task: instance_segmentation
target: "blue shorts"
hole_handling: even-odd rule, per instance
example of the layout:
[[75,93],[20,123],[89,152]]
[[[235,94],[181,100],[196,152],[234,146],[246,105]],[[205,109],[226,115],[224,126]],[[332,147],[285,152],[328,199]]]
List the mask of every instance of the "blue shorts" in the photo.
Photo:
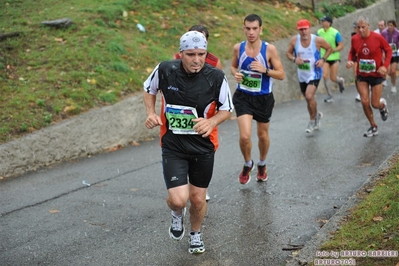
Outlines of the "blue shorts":
[[214,164],[214,151],[204,154],[191,155],[179,153],[168,149],[162,148],[162,160],[164,179],[167,189],[168,189],[188,184],[188,182],[193,185],[197,187],[204,188],[208,187],[212,177]]

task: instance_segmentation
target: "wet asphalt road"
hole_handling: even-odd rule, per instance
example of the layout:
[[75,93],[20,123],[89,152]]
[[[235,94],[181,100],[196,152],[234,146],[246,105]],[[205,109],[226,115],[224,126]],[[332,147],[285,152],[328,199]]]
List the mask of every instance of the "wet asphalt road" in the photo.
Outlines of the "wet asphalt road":
[[[320,130],[311,135],[305,134],[308,118],[305,100],[295,100],[275,106],[270,129],[271,144],[267,161],[269,180],[265,183],[257,183],[254,179],[246,186],[238,184],[238,177],[243,161],[238,144],[238,133],[236,121],[231,119],[220,126],[220,147],[216,155],[214,176],[209,189],[211,197],[202,230],[207,252],[197,256],[188,253],[188,236],[179,242],[171,241],[167,232],[170,222],[170,212],[165,202],[166,192],[162,176],[160,149],[158,139],[114,152],[102,154],[31,173],[0,183],[0,265],[7,265],[284,265],[292,252],[282,250],[290,244],[306,244],[318,231],[324,220],[328,220],[368,179],[389,156],[399,147],[399,94],[393,95],[386,89],[384,95],[388,101],[390,116],[386,122],[382,122],[377,111],[375,113],[380,135],[368,139],[362,136],[368,125],[360,104],[354,101],[356,93],[354,87],[349,87],[342,95],[335,91],[335,102],[331,104],[324,103],[322,94],[317,95],[319,109],[324,115]],[[256,129],[253,133],[253,160],[258,161]],[[188,216],[185,221],[189,229]]]

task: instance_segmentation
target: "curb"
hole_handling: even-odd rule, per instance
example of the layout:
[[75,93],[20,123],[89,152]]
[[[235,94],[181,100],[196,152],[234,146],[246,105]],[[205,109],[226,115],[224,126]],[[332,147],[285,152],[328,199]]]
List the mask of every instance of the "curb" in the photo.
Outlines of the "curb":
[[352,208],[358,205],[361,201],[358,196],[358,194],[366,190],[367,187],[372,186],[378,179],[382,175],[391,168],[393,159],[394,157],[399,155],[399,149],[397,149],[380,165],[375,173],[369,177],[369,179],[360,187],[358,191],[347,200],[342,206],[314,236],[305,244],[304,248],[301,249],[297,255],[293,256],[292,260],[288,261],[286,265],[287,266],[309,265],[316,257],[316,252],[321,245],[328,240],[330,236],[330,232],[337,231],[340,227],[340,222],[342,221],[343,217],[347,216]]

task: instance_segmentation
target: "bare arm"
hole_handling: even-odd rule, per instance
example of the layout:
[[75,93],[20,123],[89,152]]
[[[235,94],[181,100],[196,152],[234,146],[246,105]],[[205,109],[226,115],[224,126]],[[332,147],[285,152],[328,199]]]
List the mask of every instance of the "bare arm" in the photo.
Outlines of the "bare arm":
[[270,44],[267,47],[267,53],[266,53],[269,58],[268,59],[270,64],[273,68],[274,69],[269,69],[268,74],[271,77],[275,79],[283,80],[285,76],[284,68],[279,56],[278,52],[275,46]]
[[318,67],[322,67],[324,63],[326,58],[328,58],[331,53],[332,53],[332,49],[330,44],[324,39],[320,37],[316,37],[316,45],[318,49],[323,48],[324,48],[326,52],[325,51],[324,57],[320,59],[316,62],[316,66]]
[[337,47],[331,51],[333,52],[337,52],[341,51],[344,47],[344,43],[343,42],[339,42]]
[[265,66],[255,58],[255,61],[252,62],[250,66],[252,70],[265,74],[275,79],[279,79],[280,80],[284,79],[285,75],[283,66],[282,64],[276,48],[274,45],[268,44],[266,54],[269,67],[269,69]]
[[222,64],[220,60],[218,60],[215,67],[219,69],[223,70],[223,68]]
[[145,124],[148,129],[151,129],[155,127],[155,126],[162,125],[162,123],[161,118],[157,115],[155,110],[156,96],[146,92],[144,92],[144,97],[143,95],[145,107],[146,108],[147,118]]
[[235,79],[237,83],[240,83],[242,80],[243,74],[239,72],[238,65],[238,58],[240,43],[238,43],[234,45],[233,51],[233,55],[231,65],[231,73]]
[[288,48],[286,52],[286,55],[287,59],[293,62],[297,61],[296,60],[294,53],[294,49],[297,38],[297,36],[293,36],[295,37],[292,37],[289,43]]

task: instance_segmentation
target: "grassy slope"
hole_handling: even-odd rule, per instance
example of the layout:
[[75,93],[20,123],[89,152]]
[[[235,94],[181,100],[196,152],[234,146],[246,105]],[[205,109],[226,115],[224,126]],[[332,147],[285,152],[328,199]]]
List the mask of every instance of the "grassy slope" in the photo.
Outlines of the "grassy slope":
[[[364,266],[385,265],[399,266],[399,257],[387,257],[381,256],[373,257],[367,252],[389,250],[399,252],[399,172],[398,154],[391,161],[391,169],[385,172],[380,174],[379,178],[367,188],[368,192],[364,191],[358,195],[362,202],[351,211],[351,214],[342,221],[342,227],[338,230],[332,233],[331,239],[321,246],[319,250],[340,252],[343,251],[365,251],[367,255],[358,257],[354,256],[340,257],[344,259],[352,258],[356,260],[356,264]],[[331,256],[319,258],[331,259]]]
[[[117,1],[103,0],[72,0],[68,1],[52,0],[15,0],[1,4],[0,30],[5,33],[22,32],[21,36],[7,39],[0,43],[0,68],[5,70],[0,74],[0,144],[19,138],[24,135],[90,109],[112,104],[141,89],[143,81],[155,65],[160,61],[169,59],[178,48],[179,37],[193,24],[205,24],[210,32],[210,50],[223,59],[230,58],[233,44],[243,39],[242,26],[243,18],[250,13],[258,13],[264,20],[264,38],[270,42],[295,33],[295,22],[300,18],[307,18],[317,23],[310,13],[302,12],[290,4],[273,6],[264,1],[210,1],[188,0],[184,1],[152,0],[143,1],[121,0]],[[65,17],[72,19],[74,23],[69,29],[56,29],[42,26],[41,22]],[[137,23],[144,25],[146,32],[140,32],[137,27]],[[211,2],[213,8],[208,7]]]

